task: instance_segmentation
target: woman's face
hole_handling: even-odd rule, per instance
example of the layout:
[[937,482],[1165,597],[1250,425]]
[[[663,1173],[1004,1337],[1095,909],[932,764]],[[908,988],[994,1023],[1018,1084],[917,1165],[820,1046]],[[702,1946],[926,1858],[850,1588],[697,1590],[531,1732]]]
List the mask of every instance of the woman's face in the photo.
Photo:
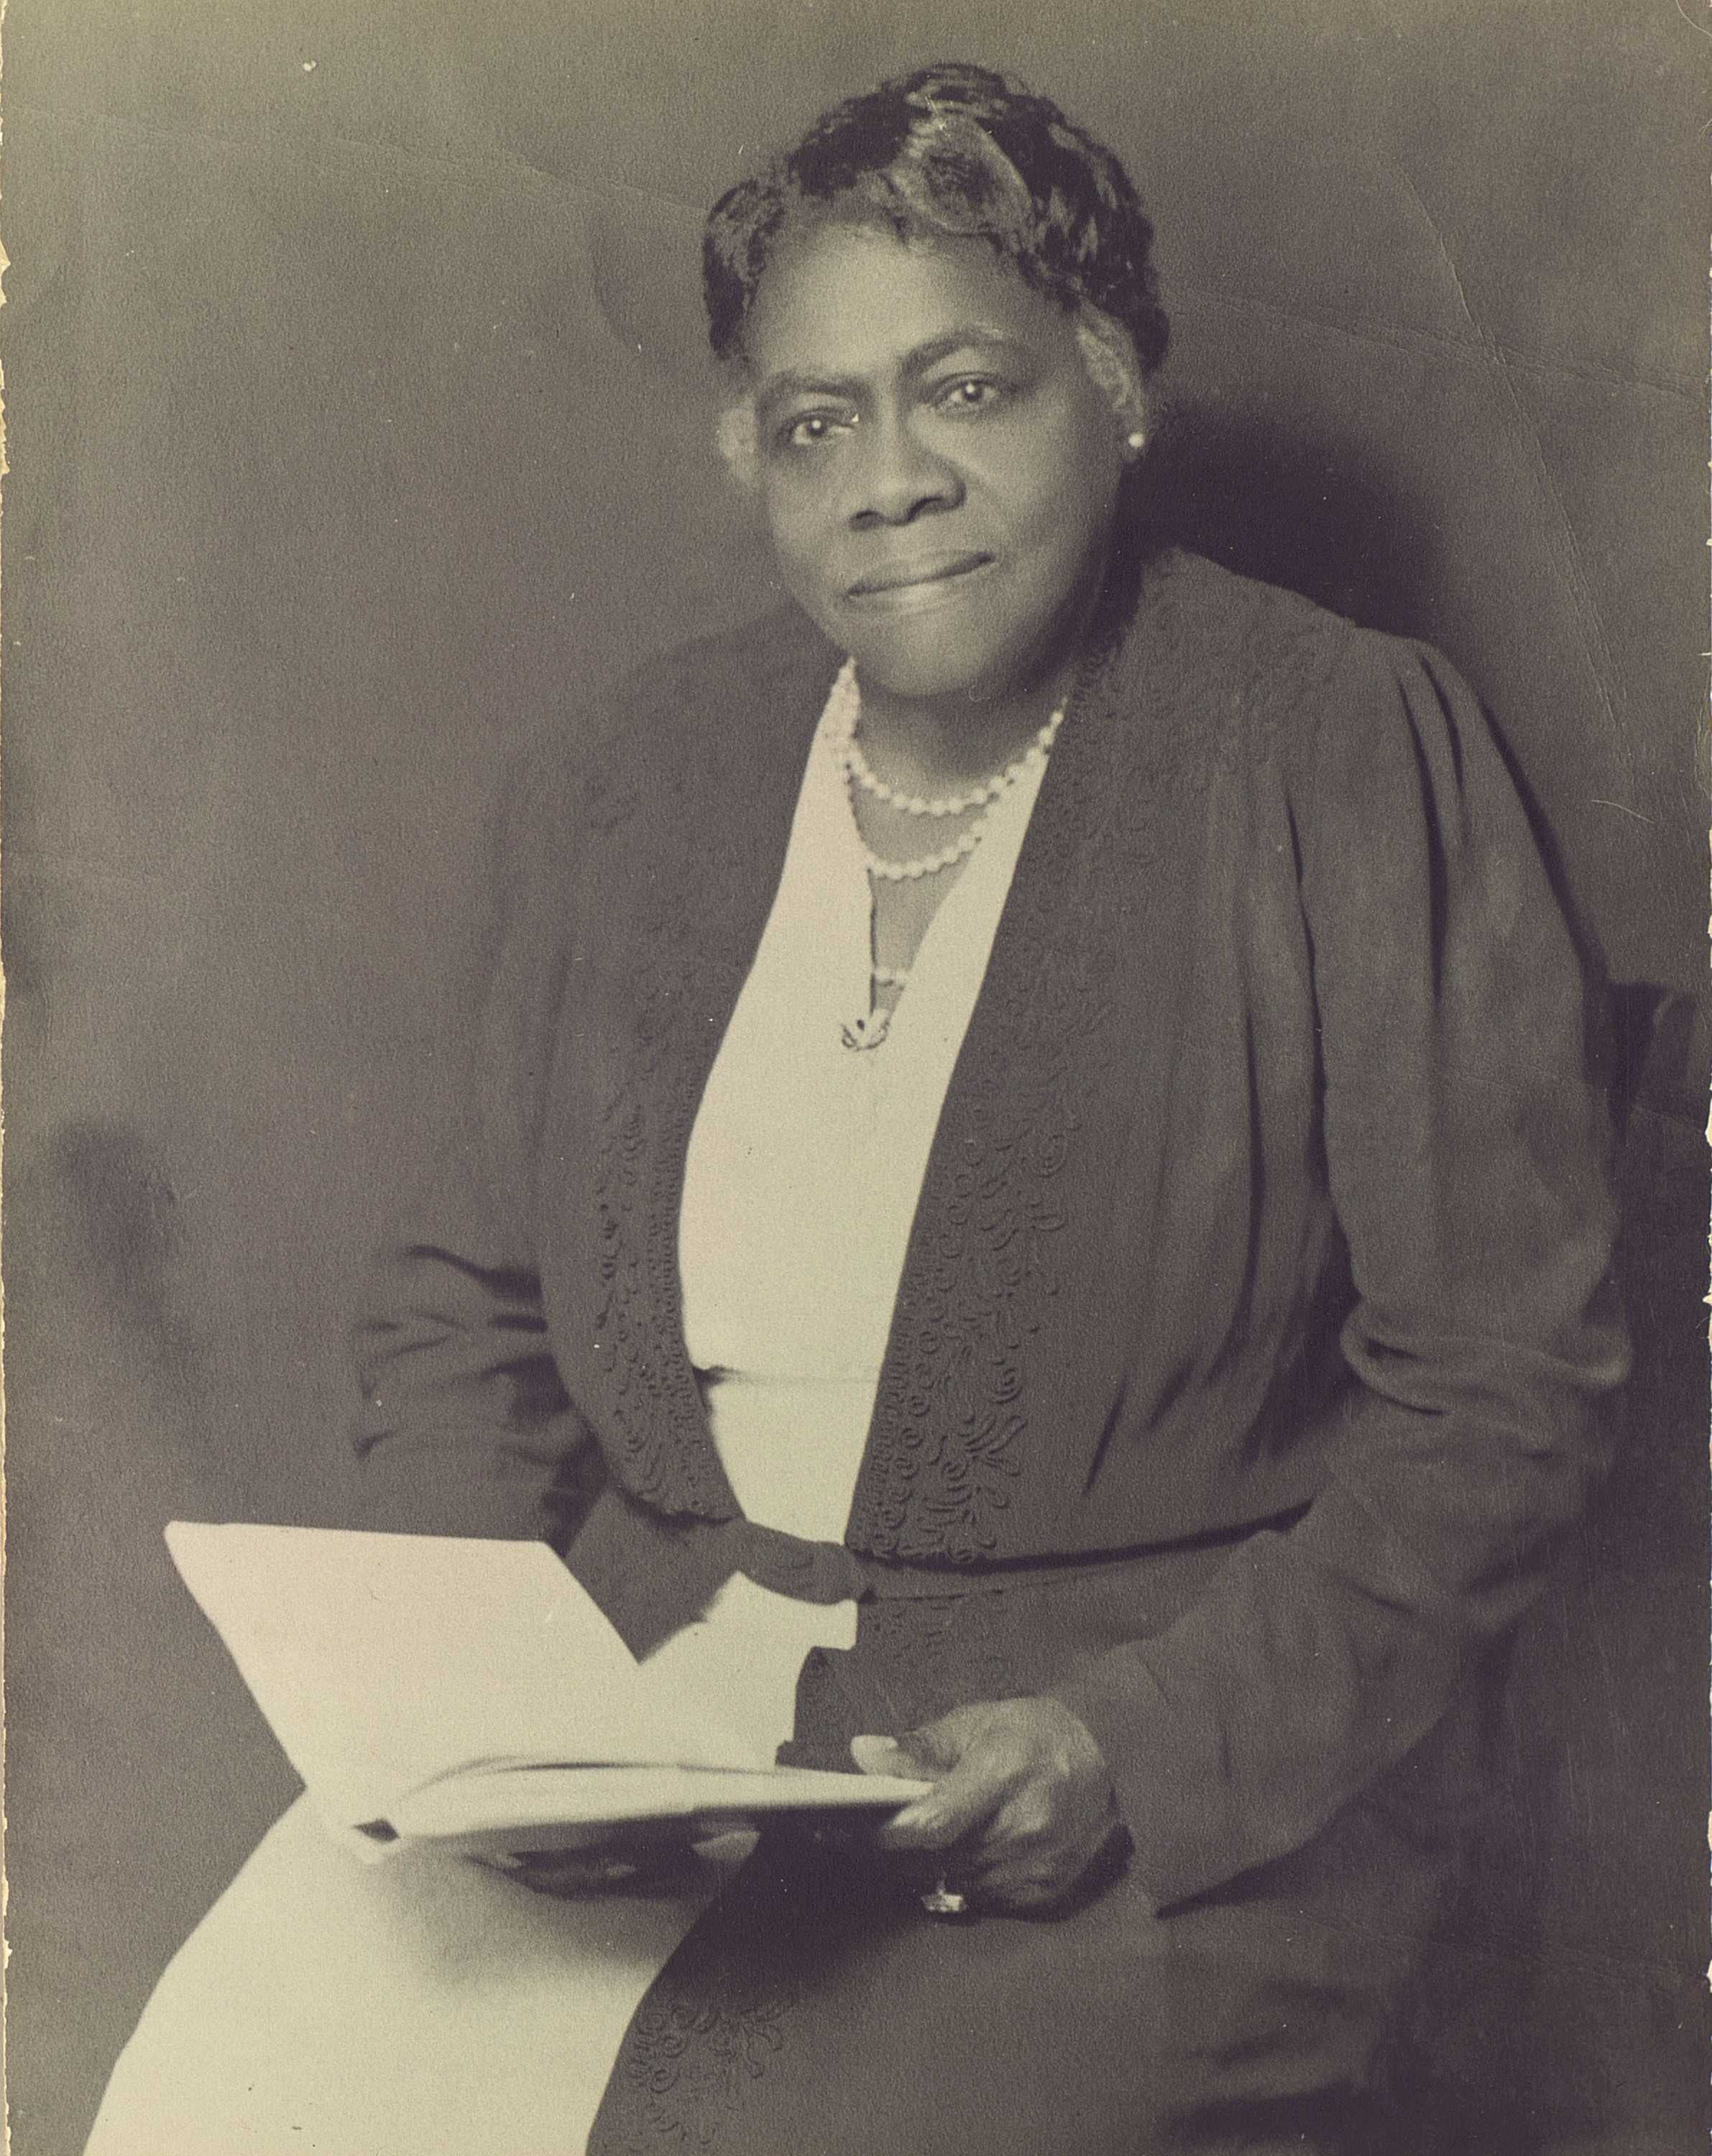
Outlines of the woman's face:
[[761,493],[784,579],[799,603],[856,663],[864,687],[901,699],[1000,699],[1034,687],[1062,663],[1103,570],[1123,461],[1118,419],[1086,371],[1070,319],[976,241],[925,245],[860,228],[830,225],[784,254],[766,273],[748,327]]

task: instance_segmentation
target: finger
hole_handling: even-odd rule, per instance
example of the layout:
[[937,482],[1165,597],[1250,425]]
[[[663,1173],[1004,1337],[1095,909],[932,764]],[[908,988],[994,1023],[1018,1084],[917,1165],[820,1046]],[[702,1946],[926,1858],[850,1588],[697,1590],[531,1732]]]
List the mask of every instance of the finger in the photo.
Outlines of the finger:
[[693,1849],[680,1830],[664,1832],[643,1830],[611,1832],[570,1849],[512,1851],[503,1866],[510,1876],[538,1892],[568,1896],[615,1890],[672,1876],[695,1865]]
[[1019,1914],[1043,1913],[1057,1906],[1069,1892],[1071,1885],[1031,1873],[985,1876],[969,1882],[972,1896],[979,1907]]
[[919,1780],[933,1780],[934,1770],[923,1760],[910,1753],[899,1741],[879,1735],[858,1735],[851,1740],[850,1751],[861,1773],[872,1776],[887,1776]]
[[1098,1808],[1082,1804],[1066,1810],[1055,1804],[1051,1794],[1036,1779],[1017,1787],[996,1812],[982,1835],[984,1850],[995,1856],[1006,1849],[1048,1848],[1075,1854],[1076,1861],[1091,1860],[1109,1839],[1123,1832],[1121,1817],[1111,1799]]
[[968,1735],[960,1727],[956,1714],[908,1730],[896,1741],[902,1753],[918,1764],[918,1770],[933,1779],[955,1768],[968,1748]]
[[1066,1840],[1064,1824],[1055,1817],[1050,1801],[1035,1783],[1010,1792],[986,1823],[981,1836],[982,1854],[995,1859],[1007,1852],[1037,1852]]
[[995,1828],[961,1856],[960,1865],[970,1887],[984,1903],[1019,1909],[1049,1907],[1086,1889],[1097,1889],[1122,1871],[1129,1838],[1120,1825],[1114,1832],[1089,1834],[1067,1839],[1032,1834],[1005,1839]]
[[937,1790],[933,1796],[922,1799],[903,1810],[882,1826],[878,1836],[880,1845],[893,1851],[942,1851],[949,1847],[970,1830],[962,1808],[950,1809],[939,1801]]
[[867,1734],[852,1738],[851,1749],[863,1772],[890,1774],[934,1784],[934,1788],[881,1826],[877,1837],[882,1847],[901,1850],[943,1848],[962,1829],[949,1821],[960,1815],[961,1804],[954,1790],[951,1815],[938,1800],[946,1779],[957,1770],[959,1746],[942,1723],[920,1727],[896,1740]]
[[984,1829],[1009,1794],[1007,1783],[995,1776],[990,1767],[977,1762],[963,1763],[938,1782],[928,1794],[905,1808],[882,1830],[882,1845],[894,1849],[944,1850]]
[[964,1830],[936,1810],[918,1810],[913,1808],[882,1825],[876,1837],[880,1847],[897,1853],[943,1851],[955,1845]]

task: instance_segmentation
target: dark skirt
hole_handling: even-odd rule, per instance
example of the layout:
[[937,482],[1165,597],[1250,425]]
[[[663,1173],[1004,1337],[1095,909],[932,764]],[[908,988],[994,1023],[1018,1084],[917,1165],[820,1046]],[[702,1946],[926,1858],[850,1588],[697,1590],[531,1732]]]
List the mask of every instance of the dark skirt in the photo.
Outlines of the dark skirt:
[[[1180,1906],[1158,1912],[1121,1857],[1066,1912],[949,1922],[925,1913],[915,1884],[873,1851],[790,1829],[771,1833],[665,1967],[632,2021],[589,2145],[590,2156],[642,2156],[668,2148],[765,2156],[1147,2156],[1169,2151],[1333,2150],[1345,2100],[1370,2077],[1394,2004],[1413,1969],[1453,1861],[1466,1779],[1445,1769],[1465,1748],[1440,1735],[1432,1774],[1396,1775],[1341,1813],[1308,1846]],[[571,1562],[634,1633],[681,1594],[691,1603],[735,1563],[767,1585],[815,1601],[858,1595],[858,1640],[850,1654],[816,1650],[802,1674],[794,1760],[847,1768],[849,1737],[865,1731],[897,1735],[961,1702],[1047,1690],[1088,1656],[1160,1628],[1203,1586],[1226,1553],[1201,1548],[1003,1573],[956,1575],[888,1567],[745,1527],[676,1532],[624,1517],[600,1520]]]

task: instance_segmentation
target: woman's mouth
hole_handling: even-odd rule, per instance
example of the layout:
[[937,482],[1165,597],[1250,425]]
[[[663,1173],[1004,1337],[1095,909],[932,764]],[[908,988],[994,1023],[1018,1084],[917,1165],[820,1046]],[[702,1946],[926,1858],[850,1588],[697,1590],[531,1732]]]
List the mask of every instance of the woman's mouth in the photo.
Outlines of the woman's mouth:
[[967,579],[994,566],[994,557],[976,551],[940,554],[889,563],[872,570],[846,589],[847,602],[872,610],[905,610],[936,603],[953,594]]

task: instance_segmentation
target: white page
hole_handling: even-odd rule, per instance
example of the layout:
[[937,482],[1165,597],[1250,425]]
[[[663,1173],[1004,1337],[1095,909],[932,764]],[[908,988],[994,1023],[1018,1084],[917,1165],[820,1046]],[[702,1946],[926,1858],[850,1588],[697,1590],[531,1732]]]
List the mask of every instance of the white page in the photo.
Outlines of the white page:
[[696,1768],[615,1768],[539,1770],[457,1778],[418,1791],[395,1807],[392,1824],[402,1836],[532,1849],[578,1846],[592,1837],[589,1832],[619,1823],[701,1819],[746,1824],[784,1810],[830,1815],[894,1810],[928,1791],[928,1783],[855,1773],[780,1768],[763,1775]]
[[857,1619],[854,1599],[824,1605],[784,1597],[736,1573],[724,1582],[702,1618],[674,1635],[640,1666],[643,1683],[666,1715],[717,1712],[722,1726],[739,1733],[771,1763],[778,1748],[794,1732],[797,1678],[808,1654],[816,1647],[849,1650],[855,1644]]
[[394,1798],[458,1767],[526,1759],[615,1763],[664,1763],[766,1769],[772,1752],[723,1727],[717,1699],[697,1698],[666,1674],[649,1683],[598,1606],[550,1549],[540,1543],[233,1524],[172,1523],[167,1544],[184,1579],[229,1650],[284,1749],[325,1815],[352,1823],[383,1815]]

